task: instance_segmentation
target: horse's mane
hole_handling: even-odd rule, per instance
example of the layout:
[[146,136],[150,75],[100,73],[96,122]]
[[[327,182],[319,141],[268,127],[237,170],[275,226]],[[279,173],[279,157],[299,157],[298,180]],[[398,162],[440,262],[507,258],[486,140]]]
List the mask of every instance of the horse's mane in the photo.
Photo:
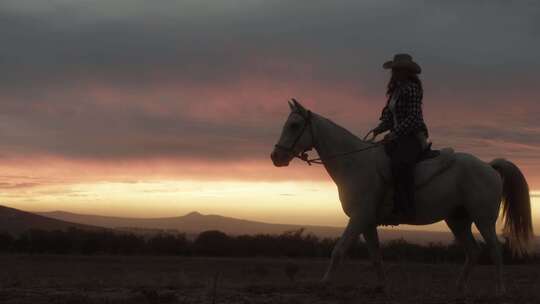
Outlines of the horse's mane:
[[317,114],[320,118],[324,120],[336,128],[342,131],[343,132],[353,139],[355,144],[360,144],[365,143],[363,140],[356,135],[351,132],[347,129],[331,120],[331,119],[325,117],[319,114]]

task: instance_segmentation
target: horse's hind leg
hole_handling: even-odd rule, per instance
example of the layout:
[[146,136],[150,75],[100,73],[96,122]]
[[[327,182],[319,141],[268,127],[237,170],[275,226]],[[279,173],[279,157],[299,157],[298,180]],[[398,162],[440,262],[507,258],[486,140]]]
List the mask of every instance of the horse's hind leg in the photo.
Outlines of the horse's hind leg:
[[496,273],[497,287],[496,291],[498,295],[504,294],[505,290],[502,273],[502,258],[500,244],[496,232],[495,221],[481,221],[477,222],[475,221],[476,226],[480,232],[485,241],[489,251],[492,260],[495,265]]
[[461,218],[452,218],[446,219],[446,223],[454,235],[457,241],[465,250],[466,259],[461,273],[458,279],[457,284],[458,292],[464,295],[469,276],[478,258],[479,250],[475,239],[472,233],[471,228],[472,221],[466,217]]

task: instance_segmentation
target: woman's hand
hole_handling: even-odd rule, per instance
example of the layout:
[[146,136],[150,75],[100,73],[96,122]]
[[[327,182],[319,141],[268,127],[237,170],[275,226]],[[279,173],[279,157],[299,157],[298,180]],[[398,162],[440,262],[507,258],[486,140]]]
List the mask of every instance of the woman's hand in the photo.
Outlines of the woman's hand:
[[384,140],[385,141],[387,142],[395,140],[397,137],[395,133],[393,132],[389,132],[389,133],[385,135]]
[[[364,136],[363,140],[369,142],[373,142],[379,133],[376,129],[372,129]],[[371,137],[370,139],[370,135],[371,133]]]

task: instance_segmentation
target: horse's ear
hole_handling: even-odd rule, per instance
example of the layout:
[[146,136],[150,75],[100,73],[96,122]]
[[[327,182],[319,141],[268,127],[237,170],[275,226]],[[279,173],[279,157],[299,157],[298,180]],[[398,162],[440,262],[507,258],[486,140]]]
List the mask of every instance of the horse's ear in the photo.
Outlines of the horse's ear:
[[306,113],[307,111],[296,99],[292,98],[292,100],[296,109],[303,113]]
[[292,112],[293,111],[295,110],[295,105],[290,101],[288,101],[288,104]]

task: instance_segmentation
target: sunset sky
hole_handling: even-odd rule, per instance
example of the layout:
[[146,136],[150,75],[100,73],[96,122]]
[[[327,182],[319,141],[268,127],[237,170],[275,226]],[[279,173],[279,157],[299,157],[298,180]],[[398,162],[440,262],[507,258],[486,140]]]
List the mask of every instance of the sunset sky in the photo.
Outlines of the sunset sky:
[[423,68],[424,113],[435,148],[448,146],[477,155],[486,162],[500,156],[515,162],[525,173],[532,191],[536,231],[540,231],[540,4],[536,1],[416,1],[228,0],[151,1],[139,0],[1,0],[0,11],[0,204],[33,211],[62,210],[83,213],[136,217],[177,216],[193,211],[271,222],[306,224],[343,225],[346,219],[337,198],[336,188],[322,168],[295,162],[286,168],[275,168],[268,158],[289,110],[286,101],[293,96],[306,106],[360,135],[376,125],[385,100],[384,93],[389,74],[380,66],[398,52],[410,52]]

